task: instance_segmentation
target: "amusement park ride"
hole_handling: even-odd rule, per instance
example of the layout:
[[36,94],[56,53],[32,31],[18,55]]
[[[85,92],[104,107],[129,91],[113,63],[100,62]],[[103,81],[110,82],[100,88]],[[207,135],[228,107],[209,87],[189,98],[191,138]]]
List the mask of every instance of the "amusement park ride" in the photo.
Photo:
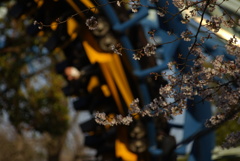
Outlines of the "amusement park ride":
[[[9,13],[13,18],[18,18],[24,14],[31,16],[35,20],[44,24],[51,24],[50,27],[44,27],[40,31],[37,25],[31,24],[28,28],[27,33],[34,36],[40,32],[50,32],[51,36],[48,40],[45,45],[49,52],[53,51],[57,47],[63,50],[66,58],[65,61],[56,65],[57,72],[65,77],[68,85],[62,89],[66,96],[73,96],[77,98],[73,105],[76,110],[89,110],[92,115],[97,111],[105,112],[110,115],[120,114],[127,115],[128,109],[131,103],[135,98],[139,98],[142,106],[151,102],[154,98],[158,96],[158,90],[161,85],[168,84],[164,77],[157,80],[149,73],[160,73],[167,69],[167,63],[170,61],[179,61],[176,53],[188,53],[188,48],[192,42],[187,42],[182,40],[174,41],[175,37],[166,32],[173,30],[176,36],[180,36],[181,32],[187,29],[196,32],[197,21],[192,20],[188,26],[182,24],[180,15],[167,23],[163,23],[171,17],[169,13],[164,17],[157,16],[155,9],[158,7],[164,7],[165,1],[159,0],[159,2],[152,3],[148,0],[141,0],[141,4],[148,7],[139,7],[138,12],[134,13],[125,5],[118,7],[116,2],[111,0],[19,0],[12,8]],[[115,127],[104,126],[96,124],[92,119],[80,125],[82,131],[88,134],[85,139],[85,145],[97,149],[99,156],[106,160],[122,160],[126,161],[149,160],[167,160],[171,161],[176,160],[176,156],[189,154],[188,161],[211,161],[211,152],[214,147],[214,134],[211,132],[194,140],[191,148],[189,152],[186,151],[186,147],[189,142],[179,145],[169,133],[171,128],[181,128],[183,131],[183,140],[184,140],[205,129],[205,120],[211,116],[211,105],[207,102],[195,104],[193,108],[189,106],[184,115],[184,124],[171,124],[159,116],[155,118],[146,118],[136,117],[130,126],[124,126],[120,125]],[[154,37],[160,42],[171,42],[157,47],[156,54],[150,57],[144,57],[140,60],[133,60],[134,49],[141,48],[152,41],[148,32],[154,30]],[[94,30],[89,30],[85,24],[86,20],[92,16],[98,20],[98,27]],[[111,49],[111,45],[115,45],[119,43],[126,49],[122,55],[114,53]],[[75,78],[69,78],[66,73],[66,68],[70,68],[81,73]],[[222,43],[215,40],[209,40],[205,47],[209,49],[217,43]],[[171,13],[177,13],[178,9],[173,6],[170,1],[168,8]],[[215,55],[226,51],[212,50],[210,54]],[[188,100],[190,104],[195,103]]]

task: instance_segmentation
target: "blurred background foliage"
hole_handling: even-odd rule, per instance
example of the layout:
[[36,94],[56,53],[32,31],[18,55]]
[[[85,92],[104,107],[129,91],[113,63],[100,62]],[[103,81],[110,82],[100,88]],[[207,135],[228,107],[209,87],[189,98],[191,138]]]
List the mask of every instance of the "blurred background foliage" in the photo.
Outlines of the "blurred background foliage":
[[[1,136],[0,145],[1,143],[1,155],[0,160],[22,160],[34,160],[31,155],[35,153],[31,146],[24,145],[20,146],[20,144],[25,144],[25,133],[31,133],[32,138],[37,135],[46,136],[51,139],[46,139],[46,145],[48,160],[58,160],[63,141],[69,126],[69,121],[67,101],[61,90],[64,83],[63,78],[54,72],[54,62],[61,58],[61,53],[45,53],[42,47],[49,36],[40,34],[35,36],[29,36],[26,32],[26,26],[34,21],[24,16],[18,19],[13,19],[6,14],[6,10],[14,4],[14,1],[2,1],[0,4],[1,7],[0,28],[1,43],[0,48],[0,107],[1,116],[7,116],[18,137],[19,142],[14,140],[15,139]],[[18,154],[16,159],[15,155],[8,155],[8,150]],[[29,156],[24,155],[29,153]],[[7,135],[8,131],[4,134]],[[1,123],[5,121],[3,119]]]
[[[40,132],[48,132],[54,135],[62,135],[64,132],[67,128],[67,102],[61,90],[63,83],[63,79],[55,74],[54,69],[54,62],[54,54],[45,55],[40,53],[36,53],[31,49],[41,44],[42,37],[31,37],[25,34],[25,28],[21,24],[21,19],[20,22],[7,21],[7,17],[4,23],[6,25],[4,33],[7,33],[11,28],[15,31],[10,31],[12,37],[7,35],[6,39],[8,40],[5,48],[1,49],[0,61],[1,83],[1,112],[7,112],[12,123],[20,133],[22,124],[26,124],[31,128]],[[8,26],[8,23],[20,24],[13,27]],[[59,123],[63,126],[60,128],[65,130],[53,129],[54,127],[58,128]],[[50,61],[50,63],[43,62],[45,60]],[[41,63],[39,66],[34,62]],[[34,67],[36,70],[31,71]],[[42,69],[36,69],[41,67]],[[48,124],[45,124],[47,120]]]

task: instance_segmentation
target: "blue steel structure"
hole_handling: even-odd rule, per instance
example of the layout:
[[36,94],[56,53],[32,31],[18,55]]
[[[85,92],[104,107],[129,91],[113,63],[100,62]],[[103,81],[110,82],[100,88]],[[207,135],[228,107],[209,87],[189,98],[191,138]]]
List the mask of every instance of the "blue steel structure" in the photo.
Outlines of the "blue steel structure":
[[[148,90],[146,84],[142,79],[148,75],[152,72],[156,72],[159,73],[167,68],[167,63],[172,60],[179,61],[177,53],[182,53],[184,58],[189,51],[188,48],[192,43],[181,40],[172,43],[168,44],[162,46],[164,52],[156,54],[162,54],[164,58],[163,63],[154,67],[142,70],[138,62],[132,59],[133,51],[127,49],[126,53],[131,64],[134,70],[133,71],[134,75],[138,78],[140,91],[143,99],[143,103],[147,105],[151,101]],[[185,122],[182,126],[184,133],[183,139],[187,138],[195,133],[205,129],[204,124],[206,120],[211,117],[211,106],[209,102],[195,103],[202,99],[197,97],[192,101],[188,100],[188,110],[186,111]],[[111,24],[115,32],[120,33],[120,41],[124,48],[133,49],[130,41],[128,37],[125,33],[126,30],[134,25],[139,24],[148,14],[148,9],[144,7],[139,8],[139,11],[129,20],[121,24],[116,12],[110,5],[104,5],[103,9]],[[194,141],[188,160],[189,161],[211,161],[211,150],[213,150],[214,144],[214,133],[210,133]],[[180,15],[175,18],[167,23],[162,23],[172,17],[170,14],[166,14],[163,18],[158,19],[159,26],[156,30],[155,35],[163,38],[165,42],[169,42],[175,39],[168,35],[167,31],[173,30],[176,35],[180,36],[181,32],[186,30],[187,26],[182,24],[180,21],[181,17]],[[157,148],[155,126],[152,120],[150,119],[147,124],[147,128],[149,145],[149,152],[153,159],[162,154],[162,150]],[[177,148],[175,152],[180,155],[186,154],[186,145]],[[177,8],[170,2],[168,7],[168,11],[173,14],[178,12]],[[154,6],[164,7],[166,1],[160,1]],[[149,5],[147,0],[141,0],[141,5]],[[106,0],[98,0],[103,5],[109,2]],[[185,69],[185,72],[189,71],[190,67]],[[194,103],[194,107],[190,107],[191,104]],[[192,66],[192,61],[188,65]],[[145,23],[142,23],[144,28]]]

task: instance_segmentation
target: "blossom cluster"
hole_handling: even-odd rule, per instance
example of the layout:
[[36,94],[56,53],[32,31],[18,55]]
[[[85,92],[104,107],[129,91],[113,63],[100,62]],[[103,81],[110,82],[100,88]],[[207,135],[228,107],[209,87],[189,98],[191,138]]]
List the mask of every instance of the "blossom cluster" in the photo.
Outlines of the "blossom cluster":
[[181,36],[184,40],[185,41],[191,41],[191,37],[193,33],[190,31],[188,30],[183,32],[182,31]]
[[[223,55],[212,56],[210,60],[203,50],[204,43],[214,35],[218,33],[223,26],[230,28],[239,23],[229,16],[226,20],[227,11],[222,15],[213,15],[205,21],[204,16],[205,12],[213,13],[218,5],[221,9],[221,4],[225,2],[225,0],[220,4],[215,0],[190,1],[178,0],[172,0],[173,5],[179,8],[180,14],[184,9],[189,9],[187,13],[183,13],[183,18],[181,22],[185,24],[191,21],[189,20],[196,16],[200,16],[201,18],[199,29],[195,34],[188,30],[182,32],[179,39],[186,41],[196,40],[189,48],[189,52],[184,60],[183,69],[186,68],[187,61],[193,61],[193,65],[188,72],[174,71],[174,67],[178,65],[176,62],[169,62],[168,65],[169,70],[171,70],[176,74],[170,74],[162,73],[163,77],[167,78],[168,84],[159,88],[159,96],[150,103],[141,108],[140,106],[139,99],[135,99],[130,105],[128,116],[115,115],[117,116],[110,118],[103,113],[96,113],[95,117],[97,122],[104,125],[115,125],[120,124],[129,125],[135,115],[154,117],[155,116],[161,115],[167,118],[171,118],[171,115],[180,115],[187,107],[187,99],[194,99],[196,95],[201,97],[203,101],[209,101],[217,107],[218,113],[206,121],[206,127],[213,127],[218,125],[224,121],[234,107],[238,106],[240,98],[240,48],[238,44],[238,40],[235,35],[227,41],[225,46],[227,53],[235,57],[232,59],[228,59]],[[137,49],[132,59],[139,60],[144,56],[151,56],[156,54],[156,49],[159,44],[146,43],[148,44],[138,51]],[[239,141],[239,133],[235,133],[228,135],[228,139],[224,145],[227,148]],[[142,6],[139,0],[130,0],[129,3],[132,12],[137,12],[140,7]],[[161,8],[157,8],[157,14],[162,17],[167,13],[168,5],[166,2],[166,6]],[[206,36],[201,38],[199,43],[197,37],[201,27],[206,27],[207,31],[205,31]],[[123,47],[118,44],[112,46],[112,50],[121,56]],[[188,60],[189,55],[194,56],[194,60]],[[158,2],[158,0],[149,0],[149,2],[154,3]],[[119,7],[121,1],[117,1]]]
[[122,48],[121,44],[117,43],[119,44],[113,45],[111,46],[111,50],[115,53],[119,55],[122,55],[123,46]]
[[173,5],[180,9],[184,8],[185,4],[184,5],[184,0],[173,0]]
[[209,29],[215,31],[213,32],[218,32],[220,30],[222,22],[223,22],[223,17],[212,16],[210,20],[206,20],[206,27],[209,28]]
[[140,57],[146,56],[150,57],[148,56],[155,55],[156,53],[156,46],[152,44],[149,43],[145,46],[144,46],[142,50],[138,50],[134,55],[133,53],[133,59],[135,60],[139,60],[142,58]]
[[140,0],[130,0],[129,4],[131,8],[132,12],[135,12],[133,13],[138,12],[138,9],[141,5]]
[[[219,109],[220,113],[212,117],[206,121],[206,127],[212,127],[219,124],[226,119],[226,115],[231,111],[232,107],[236,106],[239,102],[240,98],[240,60],[239,58],[234,61],[225,60],[223,55],[219,55],[210,61],[208,66],[206,65],[207,57],[203,53],[201,48],[197,46],[188,48],[191,50],[191,54],[195,55],[194,65],[189,73],[182,73],[170,74],[168,75],[164,73],[163,74],[168,80],[168,84],[159,88],[159,97],[155,99],[150,103],[141,108],[139,104],[139,99],[135,99],[130,105],[129,112],[128,116],[124,117],[122,116],[121,120],[117,118],[104,122],[105,114],[103,118],[98,116],[96,121],[105,124],[113,125],[118,124],[129,124],[133,120],[132,116],[136,115],[147,116],[152,117],[161,115],[167,118],[167,119],[171,118],[171,115],[178,115],[182,114],[183,110],[187,108],[187,99],[194,99],[194,96],[200,96],[203,100],[212,102]],[[168,65],[170,70],[173,70],[173,66],[177,63],[171,61]],[[169,97],[173,101],[167,101]],[[222,81],[218,81],[220,77]],[[120,117],[119,115],[116,117]]]
[[98,23],[97,19],[93,16],[92,17],[86,20],[86,26],[90,29],[88,30],[93,30],[97,29],[98,25]]
[[232,147],[235,147],[239,145],[240,137],[240,132],[239,131],[237,132],[233,132],[228,135],[225,139],[225,141],[222,145],[223,148],[228,149]]
[[111,126],[123,124],[124,125],[129,125],[133,120],[132,116],[125,116],[125,117],[121,115],[117,115],[114,117],[109,117],[104,113],[96,112],[95,115],[95,119],[96,123],[103,125],[109,125]]

